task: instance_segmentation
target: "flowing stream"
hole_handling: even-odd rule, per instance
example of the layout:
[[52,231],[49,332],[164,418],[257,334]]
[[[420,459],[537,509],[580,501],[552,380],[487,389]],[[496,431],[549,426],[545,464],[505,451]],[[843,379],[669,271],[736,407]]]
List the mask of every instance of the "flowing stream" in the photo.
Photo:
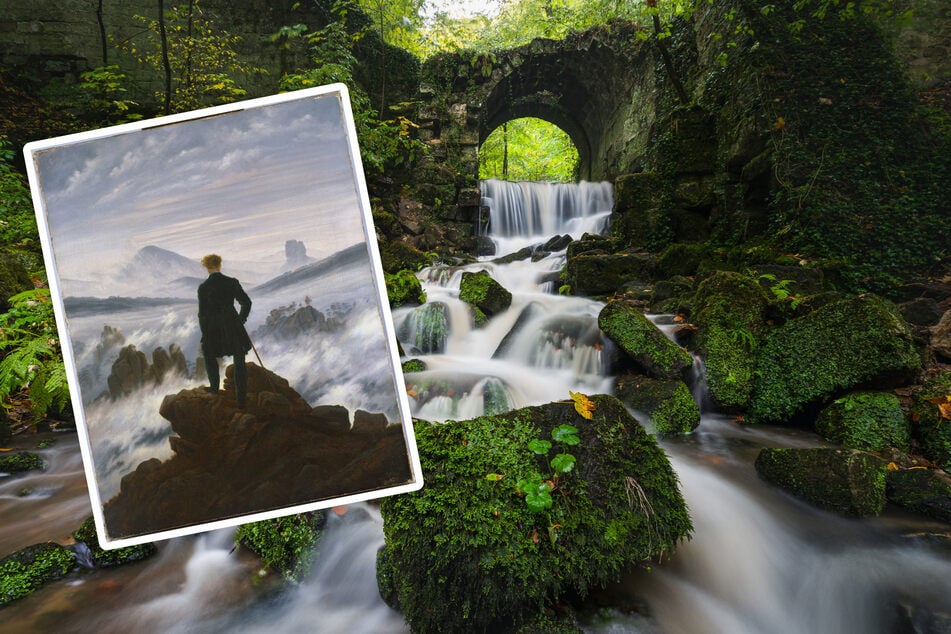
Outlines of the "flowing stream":
[[[820,441],[809,432],[777,428],[743,426],[714,412],[704,411],[700,427],[691,436],[663,442],[680,479],[695,524],[695,536],[664,563],[632,572],[605,593],[619,609],[596,610],[583,614],[586,632],[696,634],[951,632],[951,541],[933,536],[951,532],[951,527],[889,508],[881,518],[861,520],[842,519],[797,501],[759,480],[751,464],[763,446],[814,446]],[[383,604],[375,588],[375,553],[382,544],[382,520],[373,504],[352,506],[342,518],[331,514],[310,575],[289,591],[273,592],[274,584],[258,576],[254,559],[232,551],[232,533],[228,530],[161,542],[159,554],[146,562],[109,570],[82,571],[0,611],[0,632],[84,632],[393,633],[409,631],[400,615]],[[558,295],[557,274],[564,261],[564,250],[547,255],[536,250],[535,257],[507,264],[485,261],[459,268],[436,266],[419,273],[429,297],[426,306],[395,311],[394,321],[407,356],[422,360],[428,369],[405,376],[416,417],[433,420],[458,419],[566,398],[568,391],[610,392],[612,380],[604,371],[605,341],[597,327],[598,301]],[[486,181],[482,190],[491,210],[489,233],[502,255],[545,243],[555,235],[603,231],[611,208],[611,186],[603,184],[556,185]],[[0,479],[0,544],[4,553],[44,540],[62,541],[89,513],[75,437],[62,434],[51,448],[42,450],[46,472]],[[458,294],[462,271],[486,270],[513,294],[512,306],[479,328]],[[705,403],[702,383],[697,383],[694,397]]]

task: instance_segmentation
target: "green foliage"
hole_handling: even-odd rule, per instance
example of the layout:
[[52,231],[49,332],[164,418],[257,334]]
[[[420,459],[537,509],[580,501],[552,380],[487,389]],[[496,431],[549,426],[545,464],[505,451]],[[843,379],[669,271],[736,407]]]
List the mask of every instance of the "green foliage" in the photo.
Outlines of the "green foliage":
[[49,580],[60,578],[68,572],[74,564],[74,558],[71,552],[62,546],[51,542],[30,547],[0,560],[0,606],[29,595]]
[[312,563],[312,553],[319,540],[326,517],[323,511],[288,516],[246,524],[239,526],[235,535],[235,542],[248,548],[257,554],[261,559],[263,566],[275,569],[289,579],[299,580],[306,576]]
[[116,64],[98,67],[89,71],[82,73],[79,88],[86,93],[88,102],[85,106],[97,114],[98,124],[117,124],[139,120],[144,116],[133,110],[138,104],[133,100],[127,98],[127,79]]
[[[560,474],[565,474],[573,470],[576,462],[576,456],[562,451],[548,461],[549,468],[547,474],[543,475],[535,471],[518,480],[516,487],[518,492],[523,495],[527,506],[532,512],[537,513],[552,508],[552,502],[551,492],[556,485]],[[563,446],[572,446],[577,445],[581,442],[577,435],[578,429],[572,425],[562,424],[551,431],[551,439]],[[551,442],[534,437],[528,444],[528,448],[537,455],[547,457],[553,446]]]
[[[215,28],[215,18],[203,9],[199,0],[193,0],[187,4],[171,6],[165,13],[165,28],[172,81],[170,100],[170,112],[181,112],[215,104],[228,103],[245,97],[246,92],[235,79],[235,76],[263,73],[265,70],[240,62],[236,50],[240,37]],[[157,19],[136,15],[135,19],[143,29],[141,39],[135,38],[119,42],[119,48],[130,54],[140,63],[152,67],[159,76],[165,75],[159,24]],[[160,102],[164,102],[166,96],[164,90],[155,95]]]
[[31,408],[37,416],[42,416],[51,408],[62,409],[70,396],[60,347],[49,289],[41,288],[17,294],[10,299],[11,306],[8,312],[0,315],[0,399],[4,399],[25,388],[29,388]]
[[13,168],[15,152],[11,143],[5,136],[0,135],[0,245],[27,250],[38,254],[40,250],[36,220],[30,190],[25,178]]
[[510,121],[494,130],[483,142],[479,149],[479,175],[481,179],[498,179],[516,181],[539,181],[570,182],[576,179],[579,157],[577,149],[569,136],[558,127],[540,119],[522,118]]

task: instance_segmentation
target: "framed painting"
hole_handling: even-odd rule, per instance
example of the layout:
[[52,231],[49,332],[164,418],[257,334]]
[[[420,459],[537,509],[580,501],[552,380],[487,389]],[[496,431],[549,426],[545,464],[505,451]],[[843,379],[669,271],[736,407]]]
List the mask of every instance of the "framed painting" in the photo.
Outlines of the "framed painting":
[[103,548],[115,548],[420,489],[422,480],[347,89],[336,84],[31,143],[24,150],[95,520]]

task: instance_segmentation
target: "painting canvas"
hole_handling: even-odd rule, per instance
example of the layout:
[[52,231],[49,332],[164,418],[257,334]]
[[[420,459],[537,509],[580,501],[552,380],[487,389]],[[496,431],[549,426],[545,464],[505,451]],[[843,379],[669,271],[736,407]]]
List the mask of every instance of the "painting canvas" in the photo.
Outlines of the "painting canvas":
[[97,529],[104,547],[113,548],[419,489],[422,481],[346,86],[336,84],[33,143],[25,151]]

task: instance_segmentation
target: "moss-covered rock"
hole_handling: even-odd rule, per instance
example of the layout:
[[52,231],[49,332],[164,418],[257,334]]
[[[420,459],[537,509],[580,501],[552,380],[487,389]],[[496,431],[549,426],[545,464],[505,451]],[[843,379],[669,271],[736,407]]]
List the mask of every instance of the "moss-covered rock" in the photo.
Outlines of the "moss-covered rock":
[[287,516],[246,524],[239,526],[235,535],[235,542],[247,548],[259,556],[264,566],[274,569],[290,579],[298,580],[308,573],[312,561],[311,554],[319,538],[326,519],[326,514],[323,510]]
[[507,309],[511,304],[512,296],[510,292],[493,279],[488,271],[483,270],[476,272],[463,272],[460,284],[460,299],[478,308],[490,317],[495,315]]
[[[421,491],[385,499],[381,504],[386,545],[378,560],[378,579],[382,596],[400,609],[415,632],[461,632],[512,631],[529,622],[547,605],[570,593],[585,594],[590,587],[614,579],[624,567],[671,550],[691,532],[691,523],[672,468],[663,452],[616,398],[594,395],[593,420],[581,419],[571,401],[521,409],[504,414],[445,424],[416,423],[416,437],[427,484]],[[580,443],[568,448],[577,459],[573,470],[559,476],[550,509],[532,513],[515,484],[534,473],[550,478],[553,473],[548,460],[560,450],[554,447],[546,457],[532,452],[528,444],[537,439],[552,441],[552,430],[565,423],[577,427]]]
[[698,406],[685,382],[678,379],[654,379],[638,375],[620,375],[615,382],[615,396],[624,403],[635,410],[641,411],[650,416],[658,435],[663,436],[671,436],[689,433],[699,425],[701,414]]
[[942,469],[951,472],[951,372],[947,372],[930,380],[915,395],[910,408],[913,438],[919,446],[922,454],[939,465]]
[[398,333],[399,338],[411,346],[411,351],[427,354],[444,352],[449,332],[449,308],[444,302],[434,301],[425,304],[414,309],[399,326]]
[[701,243],[676,243],[668,246],[660,253],[657,263],[657,272],[663,276],[683,276],[687,277],[696,275],[704,261],[712,256],[712,250],[708,245]]
[[0,607],[28,595],[49,581],[61,578],[75,565],[75,559],[71,551],[65,547],[52,542],[48,542],[28,547],[0,560]]
[[755,468],[760,477],[821,508],[845,515],[862,517],[880,515],[885,503],[886,463],[878,457],[858,450],[822,447],[818,448],[766,448],[761,450],[755,462]]
[[622,300],[615,300],[608,303],[599,313],[598,325],[607,337],[614,341],[633,363],[647,375],[663,379],[680,378],[685,370],[692,366],[693,359],[686,350],[671,341],[642,313],[635,307]]
[[887,494],[888,500],[913,511],[951,524],[951,475],[932,469],[914,468],[906,469],[889,470],[887,474]]
[[738,273],[720,271],[711,275],[701,282],[695,295],[691,320],[698,328],[694,339],[697,350],[704,360],[708,387],[715,401],[725,410],[738,411],[746,408],[753,388],[757,353],[766,330],[765,313],[770,300],[755,278]]
[[383,270],[388,273],[395,274],[402,270],[415,271],[432,263],[432,256],[400,240],[393,240],[380,245],[380,253]]
[[90,517],[73,533],[73,537],[79,542],[83,543],[88,547],[93,564],[98,567],[112,567],[145,559],[154,555],[157,551],[156,545],[150,543],[108,550],[101,548],[93,519]]
[[0,473],[15,473],[32,470],[40,470],[44,469],[44,464],[42,459],[39,455],[29,452],[17,452],[9,455],[0,455]]
[[423,361],[419,359],[409,359],[401,364],[401,368],[404,373],[424,372],[427,368],[427,364]]
[[857,392],[838,399],[820,412],[815,425],[816,431],[829,441],[852,448],[870,451],[878,451],[888,447],[892,447],[907,451],[909,447],[910,437],[910,429],[897,396],[893,393],[875,392]]
[[387,291],[388,300],[391,307],[396,307],[413,304],[422,304],[426,302],[426,294],[422,288],[420,281],[413,272],[404,269],[394,274],[383,273]]
[[568,259],[565,270],[565,280],[573,295],[596,296],[613,294],[633,282],[643,282],[651,279],[655,276],[656,259],[653,255],[635,252],[607,253],[587,252]]
[[891,303],[872,295],[864,295],[833,303],[788,323],[769,334],[757,358],[756,380],[750,402],[750,420],[779,422],[786,421],[810,407],[818,406],[840,395],[857,388],[888,387],[912,380],[921,371],[921,359],[914,345],[910,330]]

